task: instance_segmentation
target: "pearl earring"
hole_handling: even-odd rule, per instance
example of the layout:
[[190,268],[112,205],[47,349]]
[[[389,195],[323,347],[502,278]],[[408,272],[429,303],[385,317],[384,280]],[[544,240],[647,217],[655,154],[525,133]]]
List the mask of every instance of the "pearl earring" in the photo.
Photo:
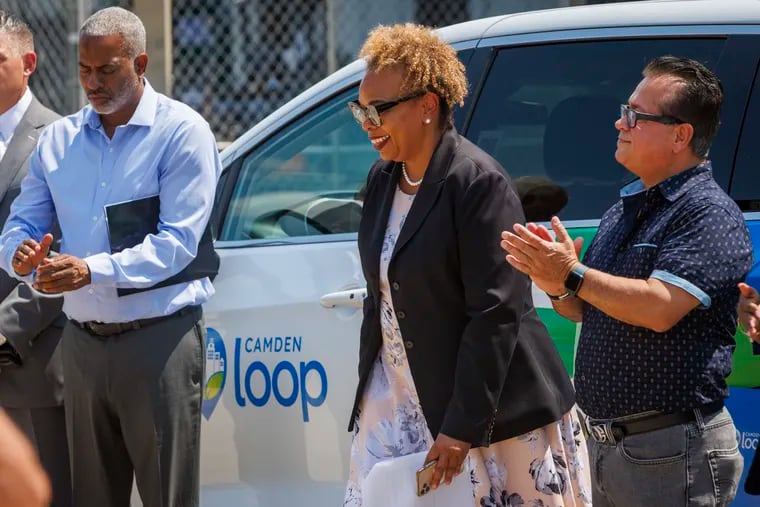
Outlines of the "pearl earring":
[[431,119],[429,118],[425,118],[424,120],[424,124],[426,124],[426,125],[431,123]]

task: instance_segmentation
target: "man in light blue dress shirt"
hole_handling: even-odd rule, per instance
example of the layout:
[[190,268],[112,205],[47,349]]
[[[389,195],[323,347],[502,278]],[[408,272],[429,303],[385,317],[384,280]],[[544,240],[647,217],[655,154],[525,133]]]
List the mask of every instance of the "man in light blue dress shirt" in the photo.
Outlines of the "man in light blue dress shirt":
[[[86,19],[79,33],[79,79],[91,105],[53,124],[42,135],[0,240],[0,267],[45,293],[64,294],[63,310],[69,319],[63,333],[64,395],[72,471],[73,503],[79,507],[128,506],[134,471],[144,506],[198,506],[201,387],[205,333],[200,307],[215,291],[207,277],[155,288],[150,288],[183,270],[195,257],[210,217],[221,166],[213,136],[207,123],[193,110],[154,91],[144,76],[147,64],[144,26],[137,16],[121,8],[107,8]],[[161,204],[157,229],[134,246],[112,254],[104,206],[158,195]],[[57,218],[62,232],[61,256],[45,258],[52,239],[50,231]],[[143,289],[136,293],[120,297],[116,289]]]

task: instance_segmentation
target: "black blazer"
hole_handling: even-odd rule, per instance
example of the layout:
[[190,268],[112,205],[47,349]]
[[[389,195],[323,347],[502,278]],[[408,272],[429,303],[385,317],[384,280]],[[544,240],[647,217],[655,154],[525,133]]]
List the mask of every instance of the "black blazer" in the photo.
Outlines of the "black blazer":
[[[500,232],[525,219],[515,187],[498,162],[450,128],[436,149],[398,239],[388,269],[393,302],[422,409],[433,437],[440,432],[478,447],[516,436],[560,419],[575,404],[572,385],[552,341],[533,307],[530,280],[507,264],[504,251],[500,247]],[[378,160],[370,170],[359,234],[359,248],[367,289],[360,343],[359,380],[349,430],[351,432],[370,372],[382,343],[379,315],[379,259],[388,217],[400,173],[400,164]]]

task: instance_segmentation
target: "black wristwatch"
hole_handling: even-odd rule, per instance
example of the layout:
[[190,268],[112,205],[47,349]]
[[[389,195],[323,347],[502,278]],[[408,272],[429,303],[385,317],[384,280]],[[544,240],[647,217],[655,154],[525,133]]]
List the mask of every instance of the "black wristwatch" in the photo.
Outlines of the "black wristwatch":
[[547,293],[547,295],[551,301],[560,301],[576,295],[581,288],[584,278],[584,274],[589,268],[581,264],[571,270],[568,274],[564,282],[564,285],[566,292],[560,295],[555,296]]
[[589,268],[581,264],[579,264],[569,272],[564,282],[564,286],[567,292],[571,296],[575,296],[580,290],[584,280],[584,274]]

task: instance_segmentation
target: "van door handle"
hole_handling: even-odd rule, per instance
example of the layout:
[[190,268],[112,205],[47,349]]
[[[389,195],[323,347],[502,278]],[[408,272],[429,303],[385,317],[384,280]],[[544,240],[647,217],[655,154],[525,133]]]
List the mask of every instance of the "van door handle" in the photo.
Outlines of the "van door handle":
[[342,306],[359,308],[363,308],[363,302],[367,295],[367,291],[366,288],[361,288],[328,293],[320,298],[320,304],[326,308],[334,308],[338,306]]

